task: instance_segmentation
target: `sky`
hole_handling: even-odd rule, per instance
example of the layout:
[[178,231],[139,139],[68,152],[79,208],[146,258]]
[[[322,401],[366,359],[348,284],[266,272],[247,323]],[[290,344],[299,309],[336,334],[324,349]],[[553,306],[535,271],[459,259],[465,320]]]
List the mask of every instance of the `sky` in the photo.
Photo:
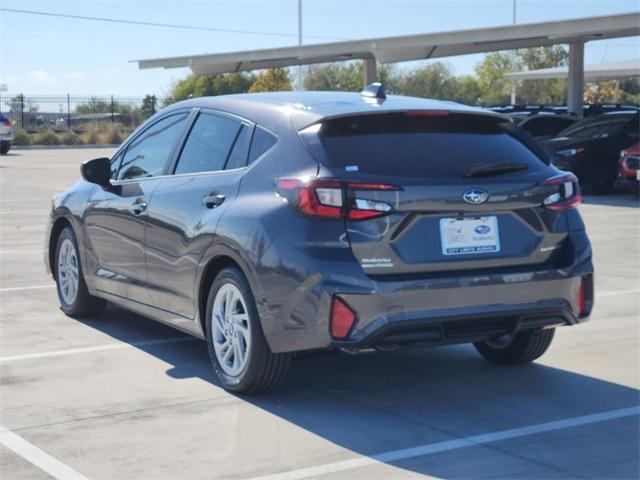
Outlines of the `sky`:
[[[0,84],[7,84],[9,93],[138,96],[149,94],[165,96],[173,84],[190,73],[189,69],[141,70],[130,60],[193,54],[227,52],[293,45],[297,44],[297,0],[216,0],[204,1],[182,0],[131,0],[127,1],[77,0],[36,1],[32,0],[0,0],[0,7],[122,19],[276,33],[281,35],[245,34],[227,32],[182,30],[39,16],[0,11]],[[351,39],[414,34],[506,25],[512,23],[512,0],[303,0],[304,44],[320,43],[337,39]],[[529,23],[581,17],[640,12],[640,0],[517,0],[517,23]],[[640,37],[588,42],[585,48],[585,64],[640,57]],[[467,55],[441,59],[458,75],[470,74],[483,55]],[[424,62],[399,63],[399,68],[414,68]]]

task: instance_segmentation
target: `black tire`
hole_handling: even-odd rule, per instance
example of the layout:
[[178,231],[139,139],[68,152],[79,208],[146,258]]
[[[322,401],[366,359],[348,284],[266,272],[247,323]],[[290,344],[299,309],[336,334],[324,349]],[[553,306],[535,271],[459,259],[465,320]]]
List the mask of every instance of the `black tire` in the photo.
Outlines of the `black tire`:
[[0,154],[4,155],[8,153],[9,152],[11,147],[11,143],[7,142],[2,142],[0,146]]
[[532,362],[544,354],[549,347],[554,336],[555,329],[551,328],[550,329],[526,331],[518,334],[508,343],[503,346],[496,344],[499,342],[487,341],[474,343],[475,349],[485,358],[491,362],[499,364],[508,365],[524,364]]
[[[73,230],[70,226],[66,226],[60,233],[57,239],[54,266],[54,275],[56,280],[58,296],[61,310],[67,315],[72,316],[88,317],[97,315],[107,305],[105,300],[94,296],[89,293],[82,271],[78,246]],[[65,240],[70,240],[75,248],[75,253],[77,261],[78,277],[78,286],[74,301],[68,303],[65,299],[61,289],[61,285],[60,276],[58,271],[59,267],[60,251]]]
[[[288,353],[272,354],[263,333],[253,294],[244,274],[238,268],[230,267],[222,270],[216,277],[208,293],[206,316],[206,333],[209,355],[215,375],[225,389],[236,393],[247,394],[265,393],[274,389],[283,381],[288,370],[292,355]],[[250,334],[251,342],[247,354],[246,366],[237,376],[232,376],[226,373],[221,366],[215,353],[212,324],[213,320],[213,308],[216,295],[220,288],[229,282],[239,289],[247,308],[248,320],[250,324]]]

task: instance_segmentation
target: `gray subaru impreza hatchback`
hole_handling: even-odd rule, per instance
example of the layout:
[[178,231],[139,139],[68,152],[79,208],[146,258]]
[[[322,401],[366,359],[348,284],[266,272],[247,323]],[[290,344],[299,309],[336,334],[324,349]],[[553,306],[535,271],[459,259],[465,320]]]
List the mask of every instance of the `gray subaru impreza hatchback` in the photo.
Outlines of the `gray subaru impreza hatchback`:
[[577,178],[552,166],[544,149],[502,115],[454,103],[387,95],[378,83],[359,93],[323,92],[244,94],[195,99],[177,103],[152,116],[121,145],[112,157],[89,160],[81,166],[82,179],[54,198],[46,241],[45,261],[56,281],[61,309],[70,316],[96,315],[108,301],[206,340],[215,374],[224,388],[243,393],[265,392],[283,380],[293,353],[318,349],[381,350],[471,342],[483,357],[498,364],[522,364],[535,360],[549,348],[556,327],[586,321],[593,306],[593,272],[590,244],[576,206],[582,201]]

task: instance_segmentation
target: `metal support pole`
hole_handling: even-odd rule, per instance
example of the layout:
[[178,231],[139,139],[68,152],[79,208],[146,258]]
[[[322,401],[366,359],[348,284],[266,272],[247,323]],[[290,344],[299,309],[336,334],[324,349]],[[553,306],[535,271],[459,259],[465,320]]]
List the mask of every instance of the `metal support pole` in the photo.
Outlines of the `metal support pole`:
[[71,121],[70,102],[70,94],[67,94],[67,120],[69,133],[71,130]]
[[110,100],[111,100],[110,104],[111,114],[111,118],[112,124],[113,124],[115,120],[114,117],[115,114],[114,101],[113,95],[111,95]]
[[[303,17],[302,12],[302,0],[298,0],[298,46],[302,46],[303,42],[302,25],[302,21]],[[298,91],[303,91],[303,74],[302,65],[298,65]]]
[[572,42],[569,47],[569,63],[568,86],[568,111],[580,117],[584,116],[583,115],[584,75],[584,42]]
[[21,128],[24,129],[25,129],[24,120],[24,95],[22,94],[20,94],[20,110]]
[[374,56],[364,59],[364,71],[363,86],[365,87],[372,83],[377,81],[377,63],[376,58]]

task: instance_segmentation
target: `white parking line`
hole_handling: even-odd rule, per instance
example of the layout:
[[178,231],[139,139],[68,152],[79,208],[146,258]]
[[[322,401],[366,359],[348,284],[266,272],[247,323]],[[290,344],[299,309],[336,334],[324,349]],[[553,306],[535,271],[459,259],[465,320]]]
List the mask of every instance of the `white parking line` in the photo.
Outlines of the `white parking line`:
[[640,414],[640,407],[636,406],[589,415],[582,416],[496,432],[440,442],[404,449],[385,452],[375,455],[338,462],[253,478],[252,480],[296,480],[375,465],[381,463],[387,463],[469,447],[515,438],[596,423]]
[[178,338],[173,338],[143,341],[126,343],[126,342],[94,346],[44,352],[0,357],[0,363],[25,360],[52,357],[93,352],[98,351],[117,349],[141,347],[142,346],[175,343],[197,340],[195,337],[180,337]]
[[51,288],[55,288],[57,286],[54,284],[48,284],[44,285],[38,285],[28,286],[12,287],[0,288],[0,293],[7,292],[11,292],[27,290],[31,290]]
[[70,467],[24,439],[18,435],[0,425],[0,443],[54,478],[61,480],[88,480],[87,478]]

